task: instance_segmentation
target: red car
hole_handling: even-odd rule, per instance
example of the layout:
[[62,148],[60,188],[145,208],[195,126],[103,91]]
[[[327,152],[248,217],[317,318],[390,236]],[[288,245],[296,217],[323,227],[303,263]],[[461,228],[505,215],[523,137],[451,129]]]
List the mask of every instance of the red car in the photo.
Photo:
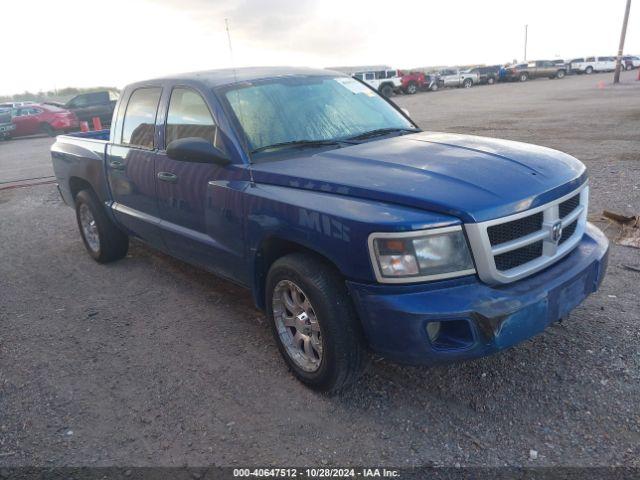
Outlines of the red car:
[[78,128],[79,124],[78,120],[75,114],[67,110],[51,105],[31,104],[12,109],[12,122],[16,128],[11,132],[11,136],[14,137],[43,133],[53,136],[58,133],[71,131]]

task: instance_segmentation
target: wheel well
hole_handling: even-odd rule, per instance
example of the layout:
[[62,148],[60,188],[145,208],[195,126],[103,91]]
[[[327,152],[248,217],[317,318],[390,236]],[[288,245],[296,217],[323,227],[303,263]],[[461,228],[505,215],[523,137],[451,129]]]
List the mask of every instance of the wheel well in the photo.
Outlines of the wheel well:
[[69,183],[70,191],[74,200],[78,193],[83,190],[89,190],[95,193],[93,188],[89,182],[81,178],[77,177],[70,177]]
[[256,254],[254,274],[254,297],[256,305],[263,310],[265,309],[265,286],[266,280],[270,267],[275,261],[284,256],[293,253],[305,253],[311,255],[330,266],[340,273],[339,269],[330,259],[314,250],[295,242],[290,241],[277,237],[271,237],[263,241]]

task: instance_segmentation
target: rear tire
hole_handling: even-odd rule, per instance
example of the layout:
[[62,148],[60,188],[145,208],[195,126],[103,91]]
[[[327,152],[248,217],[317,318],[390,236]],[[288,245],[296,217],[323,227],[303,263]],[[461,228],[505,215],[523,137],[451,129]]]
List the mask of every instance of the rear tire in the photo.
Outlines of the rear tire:
[[435,83],[431,86],[430,90],[433,92],[437,91],[439,88],[439,86],[437,82],[433,82]]
[[359,321],[348,293],[344,280],[336,270],[316,257],[308,254],[294,253],[278,259],[269,270],[266,282],[266,304],[273,334],[282,356],[296,378],[312,389],[325,392],[335,393],[353,384],[363,371],[368,357]]
[[469,78],[468,78],[463,81],[463,87],[466,88],[471,88],[473,85],[473,80]]
[[418,92],[418,87],[416,83],[414,82],[412,82],[407,86],[406,93],[412,95]]
[[128,250],[129,240],[127,235],[115,225],[107,215],[94,193],[88,190],[82,190],[76,195],[75,202],[77,223],[86,249],[91,257],[99,263],[106,263],[121,259],[125,256]]
[[586,68],[585,71],[586,74],[592,74],[594,71],[593,67],[590,66]]
[[488,77],[487,80],[487,84],[490,85],[496,84],[495,83],[495,78],[493,77]]
[[563,70],[558,70],[555,76],[555,78],[560,79],[564,78],[566,74],[567,73]]
[[526,82],[529,78],[529,76],[527,72],[522,72],[519,76],[518,78],[520,82]]

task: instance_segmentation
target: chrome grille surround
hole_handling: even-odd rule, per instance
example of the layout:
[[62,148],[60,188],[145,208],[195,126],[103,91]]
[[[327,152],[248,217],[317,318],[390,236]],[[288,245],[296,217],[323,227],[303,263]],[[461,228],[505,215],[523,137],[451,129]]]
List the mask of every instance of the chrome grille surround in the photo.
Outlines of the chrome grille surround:
[[[589,186],[586,182],[581,187],[566,195],[544,205],[512,215],[479,223],[469,223],[464,226],[471,248],[476,266],[477,272],[482,281],[491,284],[505,284],[513,282],[533,274],[555,263],[573,250],[584,234],[587,218]],[[491,245],[488,232],[489,227],[506,223],[534,215],[543,212],[542,229],[507,242]],[[514,251],[540,241],[543,242],[542,255],[521,265],[505,270],[500,270],[496,267],[495,256]],[[560,204],[574,197],[577,193],[580,197],[579,205],[564,217],[560,219]],[[572,222],[576,222],[575,231],[568,237],[562,235],[564,229],[570,227],[569,232],[573,229]]]

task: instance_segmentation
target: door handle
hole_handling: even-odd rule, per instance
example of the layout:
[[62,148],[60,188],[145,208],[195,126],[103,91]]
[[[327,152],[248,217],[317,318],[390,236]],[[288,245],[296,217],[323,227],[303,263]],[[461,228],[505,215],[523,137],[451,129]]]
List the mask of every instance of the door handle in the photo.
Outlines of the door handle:
[[126,166],[123,162],[119,161],[111,161],[109,164],[110,167],[115,170],[125,170],[126,168]]
[[156,175],[159,180],[171,183],[177,183],[178,179],[178,178],[175,174],[167,172],[160,172]]

